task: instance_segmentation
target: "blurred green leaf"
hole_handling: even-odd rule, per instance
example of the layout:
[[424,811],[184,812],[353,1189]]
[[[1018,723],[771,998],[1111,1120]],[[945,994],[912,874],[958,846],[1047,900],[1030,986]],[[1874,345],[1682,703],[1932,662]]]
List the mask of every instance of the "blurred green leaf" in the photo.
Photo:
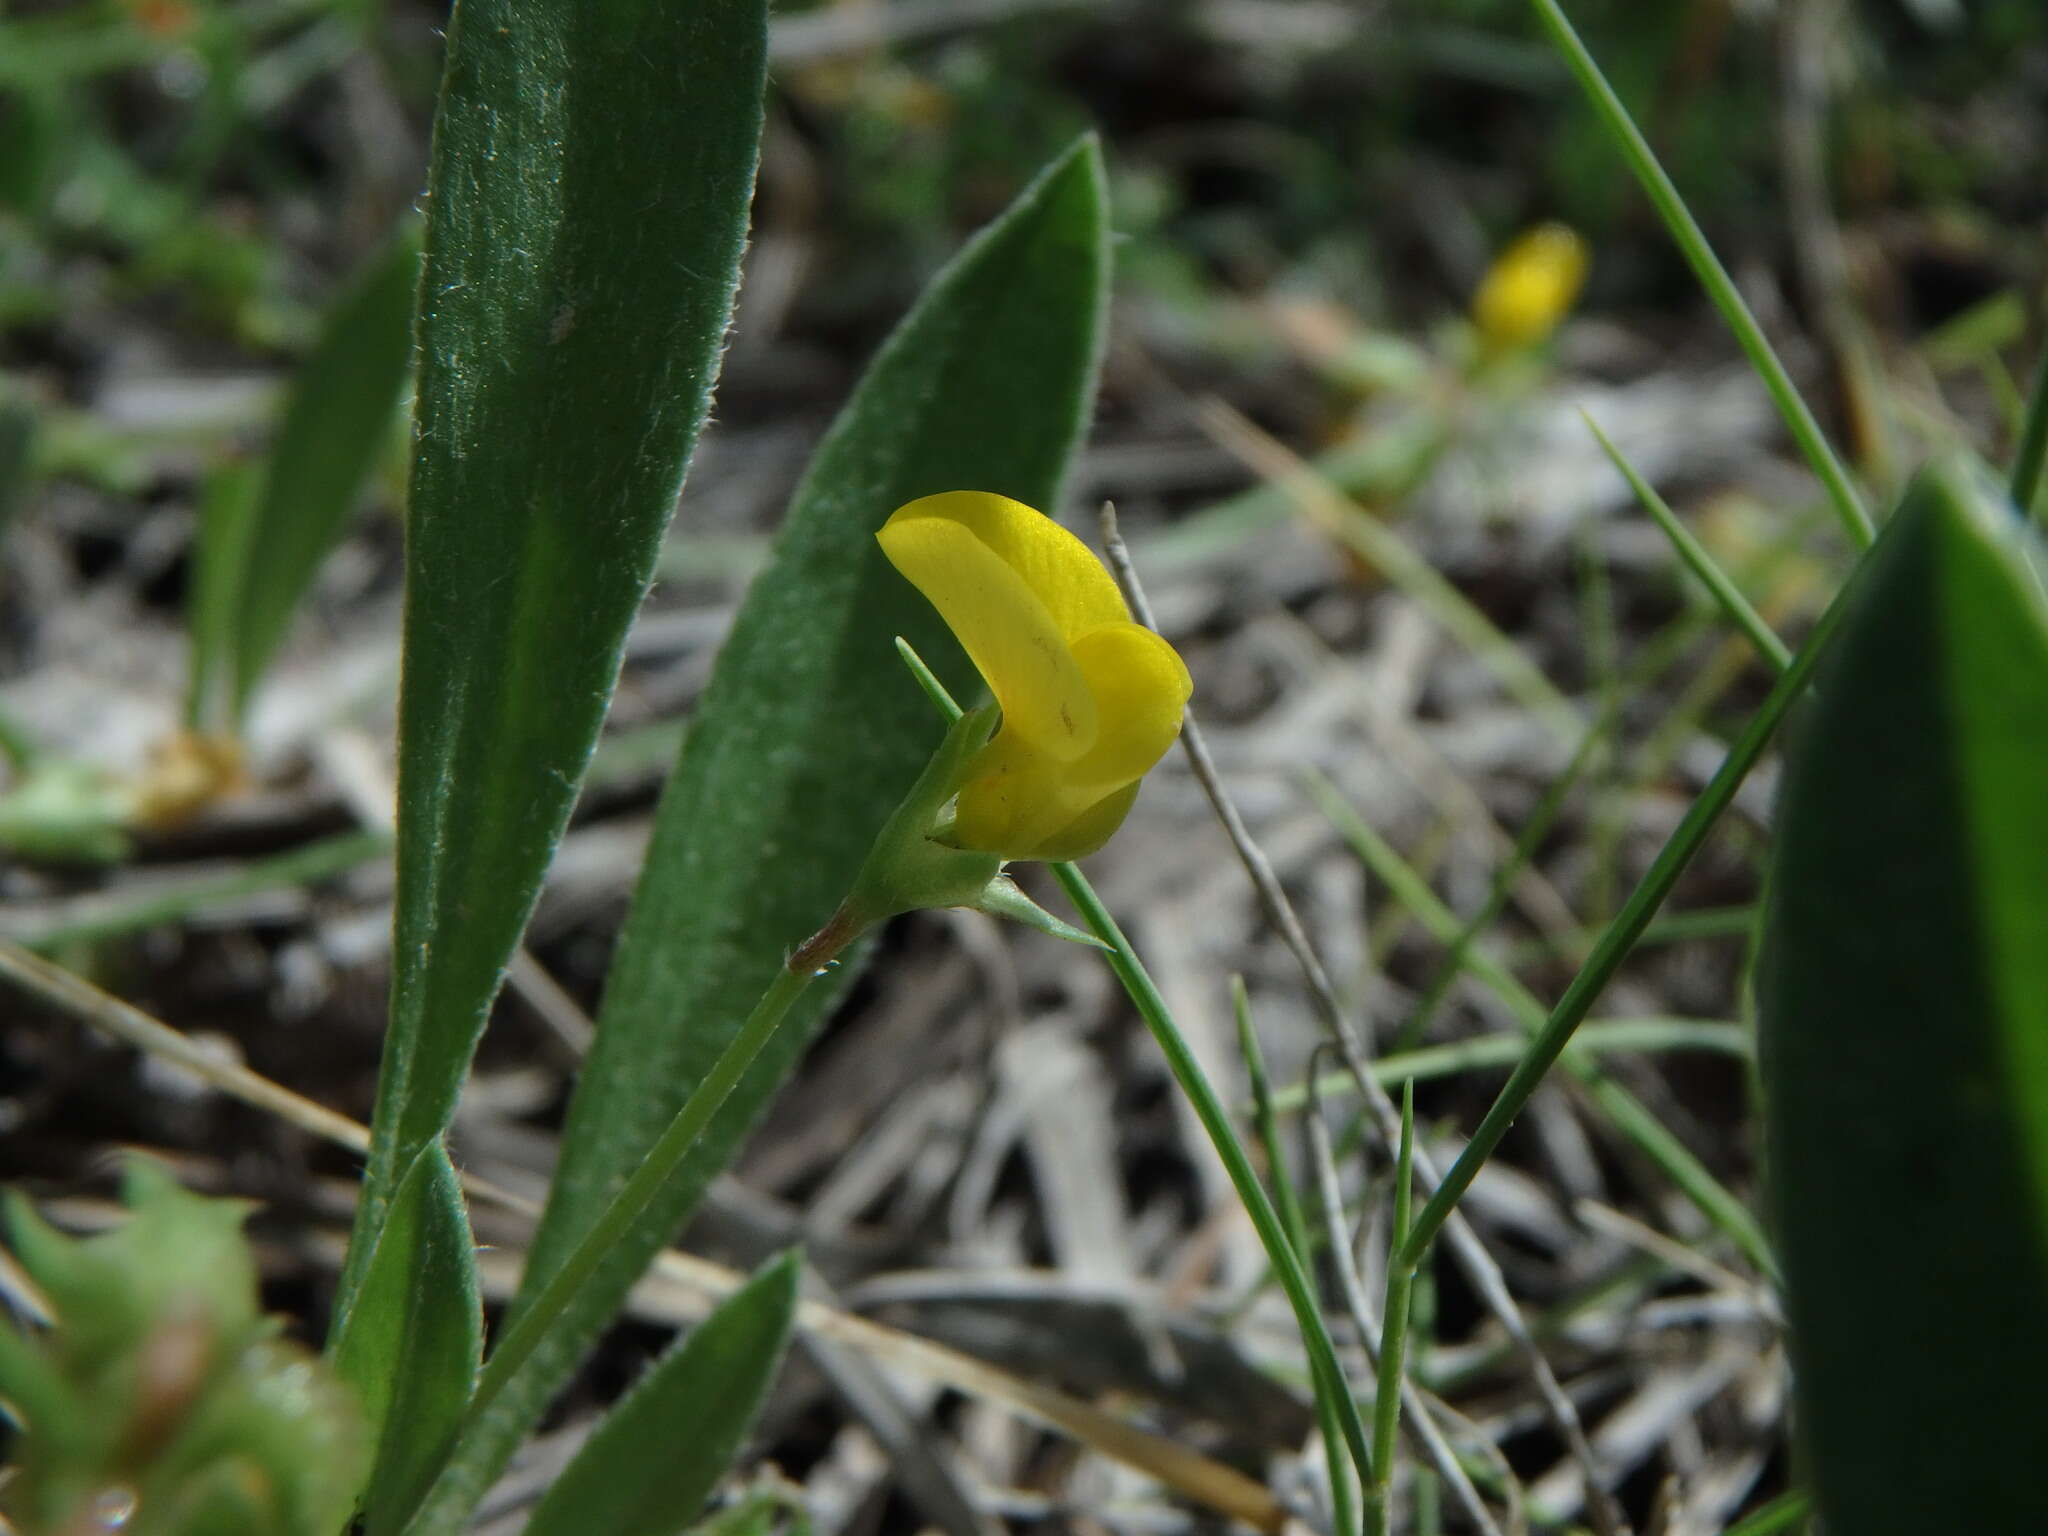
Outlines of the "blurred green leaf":
[[578,1536],[597,1530],[612,1536],[673,1536],[698,1516],[719,1478],[724,1474],[752,1424],[782,1359],[798,1300],[799,1262],[793,1253],[769,1263],[658,1362],[641,1382],[614,1408],[542,1500],[524,1536]]
[[1787,1286],[1801,1421],[1819,1504],[1831,1529],[1871,1536],[1935,1531],[2018,1531],[2038,1524],[2048,1418],[2026,1406],[2048,1369],[2048,744],[2048,609],[2037,574],[2041,548],[1998,489],[1970,467],[1944,463],[1919,477],[1866,565],[1787,762],[1764,924],[1757,993],[1771,1184]]
[[[551,1195],[512,1316],[548,1282],[735,1034],[795,943],[824,921],[848,889],[875,835],[943,734],[926,699],[895,658],[891,637],[905,635],[956,690],[971,686],[975,675],[935,612],[883,559],[873,533],[901,502],[949,488],[987,488],[1050,508],[1090,405],[1107,279],[1104,181],[1098,149],[1086,139],[1059,160],[945,270],[884,347],[812,462],[766,568],[747,594],[663,798],[651,847],[608,983],[596,1041],[580,1075]],[[796,1005],[656,1203],[478,1422],[434,1494],[438,1530],[453,1530],[700,1196],[786,1076],[837,988],[816,986]]]
[[199,494],[193,574],[186,604],[190,651],[186,723],[196,730],[230,729],[234,712],[230,704],[241,603],[256,526],[256,514],[262,492],[262,475],[257,465],[241,459],[218,466],[203,482]]
[[435,129],[420,310],[415,449],[407,536],[393,993],[367,1176],[341,1295],[347,1305],[402,1171],[446,1126],[478,1036],[572,805],[617,675],[626,628],[645,591],[709,397],[738,275],[761,127],[766,27],[763,0],[709,0],[684,8],[648,0],[570,7],[547,0],[462,0],[451,19],[444,86]]
[[226,657],[224,728],[237,724],[323,559],[338,541],[389,436],[411,358],[413,308],[419,268],[418,238],[409,230],[391,243],[332,308],[314,349],[294,377],[247,537]]
[[443,1148],[432,1145],[420,1154],[398,1191],[352,1307],[340,1320],[330,1352],[339,1375],[356,1391],[377,1450],[361,1505],[364,1536],[397,1530],[415,1495],[445,1454],[470,1396],[481,1357],[482,1323],[471,1234],[457,1176]]

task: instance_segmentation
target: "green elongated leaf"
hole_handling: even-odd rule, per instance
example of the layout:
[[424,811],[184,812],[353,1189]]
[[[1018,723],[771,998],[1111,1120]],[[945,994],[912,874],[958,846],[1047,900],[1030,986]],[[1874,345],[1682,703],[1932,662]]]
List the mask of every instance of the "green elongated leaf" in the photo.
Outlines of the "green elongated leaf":
[[237,723],[324,558],[339,540],[391,433],[412,353],[412,319],[419,268],[418,238],[409,228],[379,254],[329,312],[317,344],[293,380],[250,529],[234,609],[224,725]]
[[393,995],[366,1182],[341,1293],[347,1303],[401,1171],[445,1126],[494,995],[574,800],[709,397],[735,286],[757,156],[765,73],[765,0],[616,0],[593,6],[546,0],[461,0],[452,16],[429,186],[404,624]]
[[241,591],[244,587],[262,484],[258,467],[240,460],[220,466],[207,478],[200,494],[194,572],[186,610],[190,649],[187,723],[196,730],[225,730],[231,723],[227,697],[233,670]]
[[482,1321],[471,1234],[459,1182],[445,1151],[436,1144],[421,1152],[398,1191],[351,1308],[339,1321],[330,1352],[338,1373],[355,1390],[377,1451],[361,1505],[364,1536],[397,1530],[414,1496],[444,1457],[472,1390],[481,1357]]
[[611,1536],[674,1536],[696,1518],[742,1443],[780,1366],[797,1306],[799,1265],[794,1253],[772,1260],[663,1357],[609,1415],[541,1501],[524,1536],[579,1536],[599,1530]]
[[[941,490],[974,486],[1052,507],[1091,398],[1108,277],[1103,172],[1094,141],[1084,139],[957,257],[885,345],[811,464],[766,568],[748,592],[663,798],[646,864],[608,982],[596,1041],[580,1077],[548,1206],[513,1315],[553,1276],[731,1039],[794,945],[824,921],[847,891],[874,837],[943,735],[927,701],[896,659],[891,639],[905,635],[955,689],[967,689],[975,674],[931,607],[884,562],[873,533],[900,503]],[[828,1006],[834,989],[818,985],[796,1004],[653,1208],[458,1448],[419,1532],[453,1530],[758,1116]]]
[[2041,547],[1996,488],[1964,465],[1943,465],[1922,473],[1868,560],[1787,765],[1763,927],[1757,991],[1770,1179],[1787,1284],[1800,1411],[1818,1502],[1831,1529],[1862,1535],[2035,1529],[2048,1453],[2048,1417],[2031,1406],[2048,1371],[2048,609],[2037,576]]

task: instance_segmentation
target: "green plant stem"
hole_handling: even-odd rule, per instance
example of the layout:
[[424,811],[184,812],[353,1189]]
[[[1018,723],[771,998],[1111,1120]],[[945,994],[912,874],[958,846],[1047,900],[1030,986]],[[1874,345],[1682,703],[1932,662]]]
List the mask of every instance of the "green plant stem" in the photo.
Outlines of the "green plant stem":
[[[1069,862],[1049,866],[1089,929],[1104,944],[1108,962],[1155,1038],[1179,1087],[1192,1105],[1247,1212],[1294,1311],[1308,1357],[1318,1400],[1330,1402],[1363,1486],[1374,1486],[1373,1462],[1364,1426],[1304,1266],[1259,1179],[1222,1103],[1131,944],[1077,866]],[[950,723],[962,714],[960,706],[907,642],[898,636],[895,647],[919,684]],[[1374,1522],[1368,1508],[1368,1536],[1378,1536],[1383,1526]]]
[[390,853],[392,840],[382,832],[351,832],[337,835],[230,869],[178,878],[146,889],[114,890],[61,907],[46,926],[28,928],[8,936],[30,948],[46,952],[71,944],[105,939],[180,920],[207,907],[278,889],[297,887],[329,879]]
[[607,1205],[578,1246],[492,1352],[482,1372],[458,1437],[479,1421],[611,1251],[620,1242],[689,1152],[794,1004],[820,972],[816,960],[800,969],[782,966],[744,1023],[617,1195]]
[[[1109,948],[1106,958],[1158,1044],[1179,1087],[1196,1112],[1258,1234],[1296,1316],[1320,1396],[1327,1394],[1338,1409],[1343,1435],[1364,1485],[1374,1485],[1373,1461],[1364,1426],[1307,1275],[1223,1105],[1131,944],[1079,869],[1071,863],[1055,863],[1050,868],[1085,923]],[[1374,1532],[1369,1505],[1367,1531]]]
[[1822,482],[1844,528],[1859,548],[1866,548],[1874,541],[1874,527],[1849,477],[1759,325],[1649,145],[1556,0],[1531,0],[1537,15],[1701,283],[1766,388],[1808,464]]
[[[1374,1419],[1374,1464],[1379,1473],[1378,1498],[1382,1506],[1389,1502],[1394,1440],[1398,1427],[1410,1304],[1416,1269],[1404,1266],[1389,1273],[1382,1320]],[[1391,1241],[1397,1249],[1405,1240],[1412,1221],[1414,1127],[1414,1096],[1412,1080],[1403,1087],[1402,1130],[1397,1156]]]
[[[1233,1008],[1253,1098],[1253,1120],[1264,1150],[1280,1218],[1297,1257],[1306,1269],[1312,1262],[1308,1226],[1299,1195],[1287,1171],[1270,1080],[1251,1016],[1248,995],[1241,975],[1231,976]],[[1347,1533],[1357,1528],[1350,1475],[1347,1469],[1339,1408],[1327,1393],[1316,1393],[1316,1409],[1330,1486],[1333,1530]],[[1383,1454],[1376,1463],[1383,1468],[1386,1464]]]
[[1569,1041],[1707,837],[1806,686],[1848,606],[1838,592],[1807,641],[1658,854],[1651,867],[1568,987],[1468,1144],[1447,1171],[1397,1256],[1398,1265],[1412,1268]]
[[2044,461],[2048,461],[2048,344],[2044,344],[2028,405],[2022,433],[2011,471],[2010,492],[2014,505],[2023,518],[2030,516],[2033,501],[2038,493]]
[[1582,412],[1582,417],[1645,510],[1665,534],[1684,563],[1709,590],[1728,617],[1781,675],[1792,664],[1790,651],[1725,572],[1590,415]]

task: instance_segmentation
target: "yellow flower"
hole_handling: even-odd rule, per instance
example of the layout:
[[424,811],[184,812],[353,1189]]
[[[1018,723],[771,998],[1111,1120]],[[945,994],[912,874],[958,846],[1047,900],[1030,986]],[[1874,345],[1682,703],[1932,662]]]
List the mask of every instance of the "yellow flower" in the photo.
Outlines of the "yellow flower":
[[1473,301],[1473,319],[1485,341],[1493,348],[1506,349],[1525,345],[1547,337],[1571,307],[1585,279],[1589,262],[1588,247],[1578,234],[1561,223],[1545,222],[1521,234],[1497,257],[1483,279]]
[[920,498],[895,511],[877,535],[887,557],[936,607],[990,687],[1001,710],[1001,728],[975,758],[960,791],[950,841],[1009,859],[1072,860],[1098,849],[1119,826],[1137,795],[1139,781],[1174,742],[1191,689],[1189,674],[1171,645],[1133,621],[1112,577],[1080,540],[1038,511],[997,494],[957,491]]

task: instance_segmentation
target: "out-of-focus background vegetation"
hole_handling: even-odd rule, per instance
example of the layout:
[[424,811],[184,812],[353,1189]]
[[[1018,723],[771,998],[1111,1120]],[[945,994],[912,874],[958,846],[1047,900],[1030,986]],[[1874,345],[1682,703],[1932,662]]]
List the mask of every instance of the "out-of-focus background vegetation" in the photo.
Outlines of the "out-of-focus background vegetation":
[[[1487,942],[1541,996],[1562,983],[1768,678],[1682,577],[1578,415],[1607,427],[1789,636],[1817,611],[1846,555],[1763,397],[1563,67],[1518,0],[849,0],[780,11],[752,247],[719,399],[591,783],[530,939],[544,973],[503,1004],[457,1137],[464,1165],[537,1189],[660,778],[725,624],[806,456],[868,353],[943,259],[1081,129],[1100,130],[1112,173],[1119,279],[1099,417],[1067,511],[1115,497],[1167,632],[1189,655],[1225,768],[1352,998],[1388,1042],[1430,987],[1443,946],[1364,873],[1298,778],[1317,768],[1468,913],[1587,722],[1617,699],[1619,721]],[[388,790],[404,445],[397,428],[254,709],[238,769],[179,757],[195,536],[209,491],[271,443],[281,391],[333,302],[418,207],[446,11],[370,0],[100,0],[0,13],[0,717],[13,770],[0,789],[0,927],[317,1101],[366,1114],[381,1028],[389,891],[375,835]],[[1239,1368],[1279,1350],[1229,1198],[1115,999],[1072,952],[929,916],[910,922],[691,1238],[737,1261],[801,1234],[826,1273],[896,1319],[1083,1391],[1150,1393],[1165,1428],[1257,1470],[1306,1434],[1300,1401]],[[1845,453],[1880,493],[1946,442],[2009,453],[2048,295],[2048,8],[2029,0],[1580,0],[1571,13]],[[1782,1360],[1770,1314],[1708,1307],[1739,1259],[1561,1091],[1473,1195],[1636,1510],[1682,1473],[1702,1532],[1784,1485]],[[115,1142],[156,1147],[195,1184],[260,1197],[272,1304],[317,1317],[346,1221],[346,1158],[12,998],[0,1007],[0,1175],[90,1209]],[[1250,977],[1278,1079],[1299,1080],[1315,1037],[1307,1009],[1187,778],[1166,768],[1101,873],[1232,1083],[1225,976]],[[1615,1003],[1622,1018],[1735,1024],[1769,783],[1760,780],[1674,904],[1696,919],[1633,962]],[[1418,1369],[1501,1444],[1543,1511],[1575,1512],[1576,1487],[1470,1302],[1447,1280]],[[825,1531],[907,1526],[912,1510],[858,1420],[800,1380],[764,1432]],[[1584,236],[1592,272],[1575,314],[1533,350],[1491,354],[1465,316],[1487,264],[1518,231],[1555,219]],[[1615,1068],[1717,1177],[1747,1193],[1755,1176],[1744,1067],[1724,1049],[1627,1058]],[[924,1403],[1028,1519],[1114,1504],[1114,1474],[973,1401]],[[1497,1081],[1499,1061],[1428,1085],[1424,1121],[1466,1127]],[[1508,1027],[1498,995],[1455,990],[1424,1036],[1443,1044]],[[583,1402],[611,1397],[662,1335],[644,1318],[589,1373]],[[1177,1367],[1116,1306],[1140,1292],[1188,1318]],[[1274,486],[1304,459],[1347,495],[1339,516]],[[1471,609],[1406,576],[1372,530],[1392,529]],[[891,1278],[909,1270],[1019,1277],[1008,1291]],[[1489,632],[1509,636],[1538,680],[1483,662]],[[1698,1247],[1692,1270],[1636,1228]]]

